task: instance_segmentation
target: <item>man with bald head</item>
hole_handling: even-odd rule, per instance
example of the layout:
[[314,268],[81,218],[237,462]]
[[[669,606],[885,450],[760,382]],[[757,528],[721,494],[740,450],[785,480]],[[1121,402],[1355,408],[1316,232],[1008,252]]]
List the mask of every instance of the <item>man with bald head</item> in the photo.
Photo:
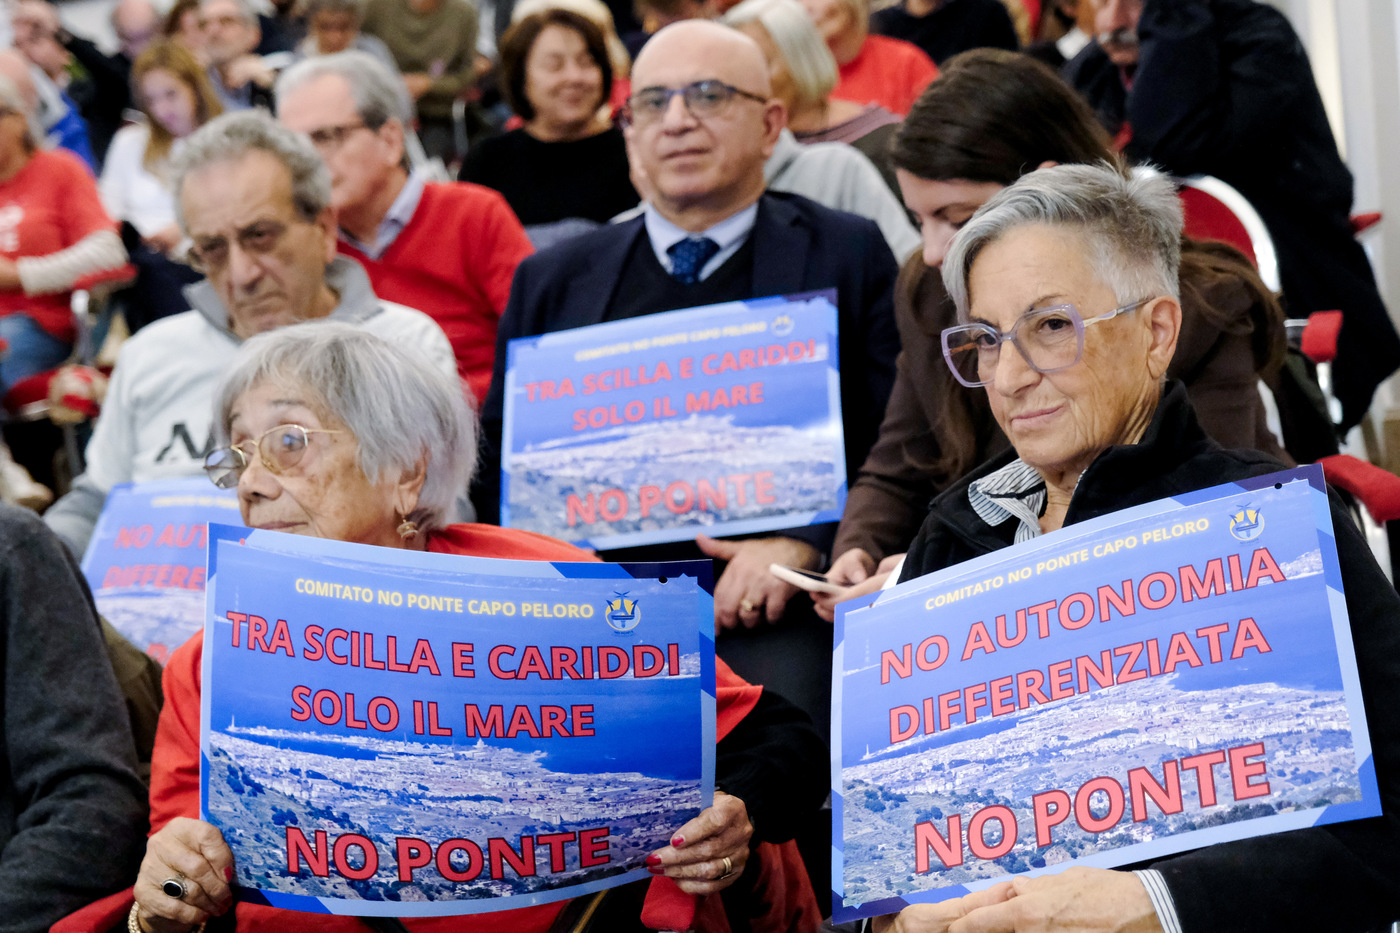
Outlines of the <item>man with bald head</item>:
[[[890,301],[897,265],[874,222],[827,208],[795,195],[764,192],[764,166],[786,121],[784,106],[772,97],[767,66],[760,48],[747,36],[717,23],[689,20],[662,29],[647,43],[635,62],[625,130],[633,169],[647,200],[642,216],[570,239],[521,263],[499,330],[494,377],[482,411],[488,453],[476,499],[479,515],[499,515],[499,447],[504,399],[505,348],[509,339],[724,301],[836,288],[838,297],[842,405],[848,475],[855,475],[873,440],[891,388],[898,343]],[[715,589],[716,625],[740,633],[720,641],[721,651],[737,670],[775,681],[767,665],[738,656],[760,648],[744,631],[812,608],[805,598],[787,610],[796,590],[768,574],[770,562],[816,568],[824,562],[834,526],[812,526],[744,540],[696,539],[700,552],[727,563]],[[760,649],[769,660],[780,652],[791,669],[804,666],[792,653],[807,649],[811,662],[828,673],[777,688],[808,709],[822,711],[829,686],[830,629],[823,626],[784,626],[778,631],[802,644]],[[611,559],[671,559],[701,555],[690,544],[612,552]]]

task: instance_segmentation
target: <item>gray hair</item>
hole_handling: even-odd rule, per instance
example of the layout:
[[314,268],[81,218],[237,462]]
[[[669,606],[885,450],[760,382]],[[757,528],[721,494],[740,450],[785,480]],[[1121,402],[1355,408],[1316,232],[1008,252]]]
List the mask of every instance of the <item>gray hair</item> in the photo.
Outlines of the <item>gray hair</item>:
[[0,74],[0,107],[12,110],[24,117],[26,126],[23,142],[27,150],[32,151],[38,147],[38,140],[44,139],[44,134],[30,105],[15,82],[7,76]]
[[266,152],[276,158],[288,171],[291,177],[293,204],[299,215],[307,221],[314,221],[331,203],[331,177],[328,169],[308,139],[282,126],[261,109],[222,114],[187,137],[179,153],[172,159],[171,173],[176,215],[182,231],[189,233],[183,210],[182,191],[187,176],[214,164],[238,159],[254,151]]
[[342,322],[316,321],[287,326],[252,337],[244,343],[217,391],[215,414],[219,445],[228,444],[233,405],[248,391],[266,382],[290,384],[307,389],[329,417],[343,424],[358,441],[357,466],[372,484],[415,468],[420,461],[426,463],[426,474],[416,507],[406,518],[426,531],[446,526],[457,499],[467,490],[476,460],[476,420],[465,400],[460,383],[418,357],[380,337]]
[[835,60],[812,20],[798,0],[744,0],[724,14],[723,22],[734,27],[755,22],[765,29],[784,60],[800,100],[807,103],[823,103],[837,84],[838,70]]
[[[237,8],[238,16],[248,25],[260,25],[256,9],[251,0],[225,0]],[[205,7],[216,0],[200,0],[199,9],[202,16]]]
[[301,0],[297,5],[297,14],[307,22],[318,13],[324,12],[336,14],[345,13],[352,13],[358,21],[362,21],[364,12],[364,0]]
[[1141,173],[1128,177],[1107,162],[1094,165],[1061,165],[1035,170],[1001,191],[981,207],[953,239],[942,267],[943,282],[961,320],[969,319],[969,282],[971,267],[982,250],[1015,229],[1030,225],[1047,225],[1078,234],[1087,248],[1089,262],[1097,277],[1114,292],[1119,304],[1162,295],[1180,299],[1178,279],[1182,210],[1173,182],[1163,174]]
[[402,79],[372,55],[362,51],[348,50],[338,53],[305,59],[282,72],[275,85],[274,97],[278,100],[297,89],[328,75],[338,76],[347,83],[359,117],[370,129],[376,130],[392,119],[407,127],[413,122],[413,109],[410,97]]

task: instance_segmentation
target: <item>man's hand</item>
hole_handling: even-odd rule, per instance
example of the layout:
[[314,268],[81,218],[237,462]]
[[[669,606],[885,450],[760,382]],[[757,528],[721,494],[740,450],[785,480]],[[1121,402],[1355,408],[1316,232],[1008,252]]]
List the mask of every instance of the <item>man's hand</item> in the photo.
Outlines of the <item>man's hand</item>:
[[773,563],[814,570],[821,554],[806,542],[780,537],[735,541],[717,540],[700,533],[695,541],[707,556],[729,562],[716,585],[714,594],[716,630],[733,628],[741,624],[752,628],[765,618],[771,623],[779,621],[789,600],[798,592],[797,588],[773,576],[767,568]]
[[[971,911],[947,928],[950,933],[1047,933],[1161,933],[1162,929],[1151,901],[1141,881],[1132,873],[1093,868],[1076,867],[1059,874],[1031,878],[1017,877],[1008,882],[1013,894],[1009,899]],[[909,933],[922,928],[910,928],[900,933]]]
[[263,88],[270,88],[275,80],[275,74],[264,62],[260,56],[253,54],[246,54],[235,59],[225,66],[224,81],[229,88],[234,90],[252,82]]
[[402,75],[404,83],[410,95],[415,101],[422,97],[429,89],[434,81],[433,77],[425,73],[414,72]]
[[1001,903],[1014,895],[1010,884],[1005,882],[982,891],[932,904],[913,905],[894,915],[873,918],[873,933],[948,933],[952,924],[978,908]]

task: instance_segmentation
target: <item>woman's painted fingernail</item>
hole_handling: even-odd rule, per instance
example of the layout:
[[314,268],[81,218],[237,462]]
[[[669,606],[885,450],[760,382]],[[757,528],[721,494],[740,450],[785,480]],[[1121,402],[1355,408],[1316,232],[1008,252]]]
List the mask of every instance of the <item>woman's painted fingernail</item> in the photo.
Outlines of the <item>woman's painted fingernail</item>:
[[654,875],[663,875],[666,870],[664,867],[657,865],[648,865],[647,870]]
[[652,866],[661,864],[661,859],[659,855],[653,853],[648,855],[645,861],[647,866]]
[[227,866],[224,870],[224,875],[227,882],[232,883],[234,876],[234,868],[231,866]]
[[675,848],[681,848],[685,843],[684,837],[677,835],[671,839],[671,846]]

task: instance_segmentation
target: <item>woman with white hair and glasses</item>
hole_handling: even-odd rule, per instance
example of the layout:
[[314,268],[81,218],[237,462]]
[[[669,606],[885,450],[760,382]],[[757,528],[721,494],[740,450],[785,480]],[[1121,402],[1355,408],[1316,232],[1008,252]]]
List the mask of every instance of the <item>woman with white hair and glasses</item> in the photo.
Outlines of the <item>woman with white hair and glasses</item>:
[[[475,421],[455,381],[386,341],[346,324],[315,322],[287,327],[247,340],[215,400],[219,446],[208,455],[205,468],[215,485],[237,490],[242,519],[249,527],[386,547],[517,560],[592,561],[597,557],[568,544],[536,533],[475,524],[447,524],[457,493],[466,487],[476,459]],[[696,919],[730,908],[732,896],[705,898],[731,888],[767,906],[763,885],[794,883],[784,871],[801,870],[793,845],[764,847],[774,833],[791,835],[797,814],[821,806],[824,747],[803,715],[776,697],[762,696],[717,660],[717,782],[728,793],[717,793],[713,805],[674,831],[673,843],[648,856],[648,870],[674,880],[682,892],[700,898]],[[151,766],[151,837],[133,892],[132,929],[178,933],[233,911],[238,931],[296,929],[306,922],[295,914],[249,903],[235,904],[231,887],[233,856],[218,829],[198,819],[200,776],[200,681],[202,636],[197,635],[174,653],[164,673],[165,700]],[[407,921],[408,928],[485,933],[585,929],[579,914],[610,919],[590,930],[638,928],[639,899],[597,897],[457,918]],[[400,927],[351,917],[317,917],[317,931],[351,931]],[[815,899],[805,888],[809,918],[816,915]],[[768,929],[791,929],[788,917]]]
[[[943,357],[966,391],[982,393],[1012,446],[937,497],[907,555],[900,580],[909,580],[1098,516],[1186,492],[1277,471],[1281,464],[1258,451],[1223,449],[1201,430],[1181,383],[1165,378],[1182,325],[1178,281],[1181,211],[1172,183],[1164,177],[1127,178],[1107,165],[1066,165],[1036,170],[991,198],[953,239],[941,272],[958,321],[942,333]],[[1133,872],[1078,867],[1059,874],[1017,879],[961,899],[913,907],[874,923],[877,931],[1007,930],[1366,931],[1388,925],[1400,912],[1400,720],[1389,713],[1400,698],[1400,597],[1381,572],[1347,513],[1333,496],[1332,519],[1385,816],[1221,844],[1152,862]]]

